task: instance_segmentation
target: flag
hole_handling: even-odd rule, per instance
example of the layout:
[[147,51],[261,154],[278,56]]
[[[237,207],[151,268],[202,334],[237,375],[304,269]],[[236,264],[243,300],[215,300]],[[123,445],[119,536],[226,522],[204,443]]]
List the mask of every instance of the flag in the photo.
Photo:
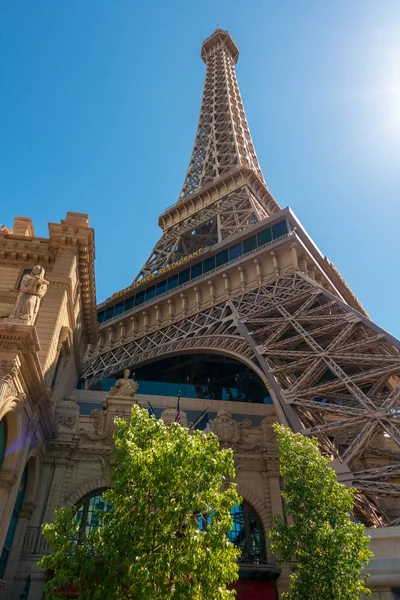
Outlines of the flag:
[[177,405],[177,410],[175,420],[176,423],[180,424],[181,420],[180,405],[180,393],[178,394]]
[[150,416],[153,416],[157,418],[156,415],[156,414],[150,402],[148,402],[149,408],[149,412]]
[[207,433],[211,431],[208,414],[207,410],[206,410],[202,417],[199,420],[195,426],[194,429],[200,430],[204,432],[205,433]]
[[211,430],[209,421],[208,412],[209,407],[207,407],[199,416],[193,423],[190,427],[190,429],[195,429],[200,430],[206,433],[207,433]]

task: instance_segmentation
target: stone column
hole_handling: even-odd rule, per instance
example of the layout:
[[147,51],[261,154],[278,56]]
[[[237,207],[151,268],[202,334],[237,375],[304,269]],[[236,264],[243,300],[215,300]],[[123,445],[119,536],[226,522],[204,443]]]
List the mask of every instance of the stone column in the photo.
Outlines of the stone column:
[[55,458],[53,465],[53,473],[50,490],[45,511],[44,512],[43,522],[46,523],[53,521],[55,510],[61,503],[62,499],[63,485],[67,464],[67,458]]

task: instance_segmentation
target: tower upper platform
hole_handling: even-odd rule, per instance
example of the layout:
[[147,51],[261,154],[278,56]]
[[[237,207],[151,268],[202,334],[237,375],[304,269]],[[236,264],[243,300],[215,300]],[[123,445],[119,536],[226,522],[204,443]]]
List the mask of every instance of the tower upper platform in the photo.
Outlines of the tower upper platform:
[[219,27],[204,41],[202,46],[201,57],[207,65],[207,59],[214,50],[220,46],[225,47],[226,51],[230,53],[236,65],[239,55],[239,50],[237,46],[229,32],[221,29]]

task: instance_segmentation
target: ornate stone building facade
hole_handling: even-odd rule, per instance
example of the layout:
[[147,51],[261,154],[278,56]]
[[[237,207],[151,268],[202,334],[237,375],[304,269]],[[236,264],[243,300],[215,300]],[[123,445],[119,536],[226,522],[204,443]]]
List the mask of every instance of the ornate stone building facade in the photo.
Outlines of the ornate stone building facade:
[[12,228],[2,227],[0,233],[0,598],[41,600],[46,573],[37,568],[37,560],[48,551],[39,527],[52,519],[57,505],[80,506],[83,528],[95,526],[95,507],[105,507],[100,493],[110,485],[111,428],[115,415],[128,415],[133,402],[150,407],[167,422],[175,419],[177,395],[181,396],[181,425],[193,424],[206,408],[211,430],[234,451],[242,506],[236,509],[231,537],[242,549],[238,599],[273,598],[287,586],[287,572],[280,569],[270,551],[267,533],[275,515],[282,514],[277,446],[271,428],[276,419],[303,433],[318,436],[341,480],[358,488],[356,513],[370,528],[375,558],[370,568],[374,600],[393,600],[400,585],[400,509],[399,342],[372,323],[332,263],[322,256],[290,209],[281,209],[268,191],[252,143],[235,74],[238,50],[229,33],[218,29],[202,45],[202,56],[207,68],[199,122],[192,155],[179,200],[160,215],[162,235],[133,283],[96,308],[94,269],[94,236],[86,215],[71,212],[58,224],[49,223],[49,238],[36,238],[31,219],[16,217]]

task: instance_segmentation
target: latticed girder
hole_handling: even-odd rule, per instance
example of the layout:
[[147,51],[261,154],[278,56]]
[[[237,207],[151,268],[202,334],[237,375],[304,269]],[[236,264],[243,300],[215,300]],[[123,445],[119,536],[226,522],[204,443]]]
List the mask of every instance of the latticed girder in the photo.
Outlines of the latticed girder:
[[[179,201],[193,202],[192,196],[203,192],[211,199],[212,189],[216,182],[226,187],[227,194],[219,200],[197,207],[195,213],[186,218],[186,211],[178,224],[170,223],[135,279],[136,281],[153,274],[200,249],[204,249],[213,245],[269,216],[267,210],[248,188],[244,186],[228,193],[232,188],[233,175],[244,168],[257,182],[257,188],[268,194],[251,138],[235,73],[238,50],[229,33],[218,28],[203,44],[202,57],[206,63],[207,68],[199,121],[193,151]],[[178,206],[187,206],[178,202]]]
[[[124,368],[159,359],[166,355],[193,351],[198,347],[234,354],[239,359],[253,362],[255,368],[264,372],[270,391],[292,427],[319,438],[322,447],[337,459],[345,462],[352,473],[352,482],[369,498],[383,497],[379,511],[385,512],[385,497],[399,499],[397,510],[400,514],[400,386],[400,343],[385,332],[301,273],[296,273],[242,294],[227,302],[190,315],[169,325],[103,353],[86,365],[85,375],[91,378],[108,376]],[[370,509],[377,519],[368,518],[370,522],[380,523],[372,502]]]
[[240,232],[268,216],[265,209],[246,185],[228,194],[212,204],[194,214],[166,231],[157,243],[142,269],[136,277],[135,281],[148,275],[157,273],[161,269],[200,249],[205,249],[225,239],[230,236]]
[[223,176],[239,165],[249,167],[264,181],[251,138],[235,73],[235,64],[238,54],[237,48],[228,32],[218,29],[203,44],[202,56],[207,66],[203,95],[197,131],[191,158],[180,197],[181,201],[188,198],[202,187]]

